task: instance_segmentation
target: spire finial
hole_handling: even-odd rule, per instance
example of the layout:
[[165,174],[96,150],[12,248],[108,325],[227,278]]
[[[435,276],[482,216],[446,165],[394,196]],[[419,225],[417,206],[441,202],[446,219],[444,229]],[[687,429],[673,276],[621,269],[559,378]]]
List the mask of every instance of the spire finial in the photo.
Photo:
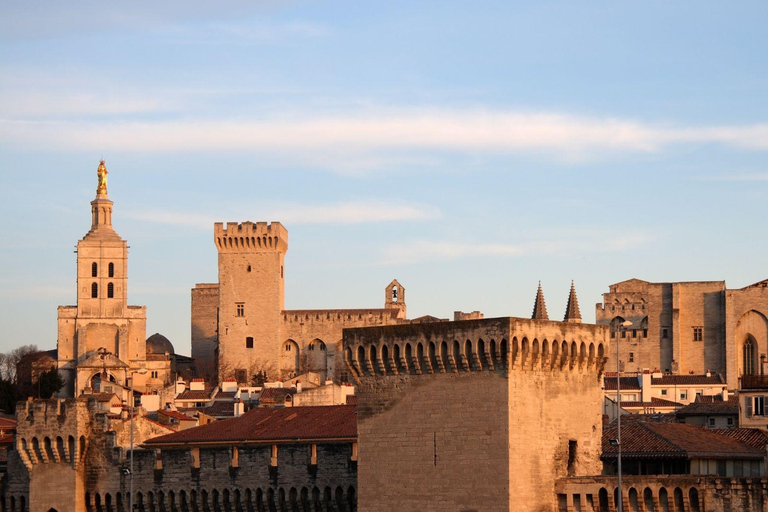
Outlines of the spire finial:
[[549,320],[542,289],[541,282],[539,280],[538,288],[534,305],[533,313],[531,318],[537,320]]
[[575,290],[575,286],[573,280],[572,281],[570,291],[565,313],[564,322],[573,323],[581,323],[582,318],[581,317],[578,301]]
[[105,163],[104,159],[101,159],[100,163],[97,170],[98,181],[97,190],[97,195],[107,195],[107,176],[108,172]]

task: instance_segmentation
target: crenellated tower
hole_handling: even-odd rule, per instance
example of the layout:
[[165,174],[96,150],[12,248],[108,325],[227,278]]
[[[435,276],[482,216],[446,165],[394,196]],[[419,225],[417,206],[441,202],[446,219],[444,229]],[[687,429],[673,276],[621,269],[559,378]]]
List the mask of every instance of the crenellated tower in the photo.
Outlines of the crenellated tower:
[[247,382],[252,375],[261,370],[270,371],[278,359],[281,345],[280,334],[281,313],[284,308],[284,260],[288,247],[288,231],[278,222],[245,222],[241,223],[215,223],[214,228],[214,240],[218,253],[219,283],[218,356],[219,379],[235,377],[240,382]]

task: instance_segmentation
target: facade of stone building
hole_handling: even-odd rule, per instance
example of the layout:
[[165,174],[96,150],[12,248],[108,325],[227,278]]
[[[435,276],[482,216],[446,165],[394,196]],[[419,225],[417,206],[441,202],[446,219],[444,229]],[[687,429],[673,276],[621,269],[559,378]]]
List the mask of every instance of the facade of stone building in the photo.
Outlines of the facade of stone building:
[[352,327],[406,323],[405,289],[395,279],[387,287],[384,308],[356,309],[289,310],[284,308],[284,260],[288,247],[288,231],[278,222],[214,224],[214,239],[218,252],[218,284],[198,284],[192,289],[191,312],[192,356],[199,368],[216,367],[219,382],[226,378],[235,378],[240,384],[247,384],[259,371],[266,371],[270,377],[284,380],[311,371],[341,381],[346,369],[341,354],[342,329]]
[[[725,375],[729,389],[738,389],[738,379],[745,374],[765,374],[768,349],[768,281],[762,281],[740,289],[727,289],[724,281],[660,283],[632,279],[609,286],[609,292],[603,295],[603,302],[596,305],[596,324],[610,324],[612,337],[621,336],[619,360],[623,371],[641,371],[645,369],[655,369],[676,374],[716,372]],[[615,353],[609,356],[608,368],[615,368]],[[619,326],[626,321],[633,323],[625,328]]]
[[[125,388],[134,371],[147,369],[148,356],[146,346],[146,307],[128,305],[128,243],[118,235],[112,224],[113,203],[107,194],[107,169],[102,159],[97,171],[98,181],[95,199],[91,203],[91,230],[77,243],[77,304],[72,306],[59,306],[57,352],[59,372],[65,380],[65,386],[59,395],[71,397],[94,391],[115,391]],[[145,374],[136,374],[135,388],[145,390],[147,379],[155,379],[158,388],[164,386],[167,379],[157,379],[160,373],[170,379],[170,359],[153,363],[153,369]],[[118,386],[102,386],[102,379],[105,383],[112,382]]]
[[359,483],[359,505],[361,510],[482,511],[531,511],[555,509],[555,479],[569,475],[599,474],[602,425],[600,378],[609,341],[607,326],[510,318],[348,329],[344,333],[345,359],[358,385]]

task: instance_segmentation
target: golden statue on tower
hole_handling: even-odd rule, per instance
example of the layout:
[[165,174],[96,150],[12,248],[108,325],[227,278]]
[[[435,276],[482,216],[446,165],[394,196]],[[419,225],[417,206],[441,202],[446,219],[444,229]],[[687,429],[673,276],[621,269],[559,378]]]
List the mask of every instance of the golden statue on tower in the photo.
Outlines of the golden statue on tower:
[[102,159],[98,167],[97,172],[98,179],[97,194],[107,194],[107,176],[108,172],[105,165],[105,161]]

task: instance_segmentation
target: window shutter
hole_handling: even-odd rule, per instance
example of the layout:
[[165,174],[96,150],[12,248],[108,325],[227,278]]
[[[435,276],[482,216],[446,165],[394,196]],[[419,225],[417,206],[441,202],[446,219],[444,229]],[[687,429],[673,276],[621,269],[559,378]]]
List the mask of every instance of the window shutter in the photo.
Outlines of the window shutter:
[[748,417],[752,417],[752,397],[746,397],[744,402],[745,404],[745,416]]

